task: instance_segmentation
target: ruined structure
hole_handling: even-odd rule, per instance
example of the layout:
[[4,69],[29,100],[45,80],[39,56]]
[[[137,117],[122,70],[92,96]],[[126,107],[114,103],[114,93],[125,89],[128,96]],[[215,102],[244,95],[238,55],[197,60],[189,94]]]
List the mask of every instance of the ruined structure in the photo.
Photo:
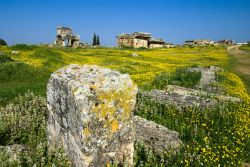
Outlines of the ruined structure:
[[218,44],[223,45],[233,45],[236,43],[232,40],[228,39],[226,39],[218,41]]
[[65,27],[59,26],[61,27],[57,27],[57,34],[56,39],[54,43],[55,45],[59,45],[64,47],[68,46],[69,47],[75,47],[79,46],[80,36],[78,35],[74,35],[71,28],[67,27]]
[[216,43],[214,41],[206,40],[187,40],[186,42],[185,40],[185,45],[194,46],[206,46],[213,45]]
[[150,39],[149,40],[149,48],[160,48],[164,46],[165,44],[165,43],[162,39],[158,39],[152,38]]
[[133,123],[132,117],[136,100],[137,86],[133,83],[128,74],[121,74],[113,70],[92,65],[88,66],[71,65],[60,69],[53,73],[49,81],[47,89],[47,95],[48,121],[47,125],[48,141],[49,150],[52,151],[58,148],[63,147],[72,165],[78,167],[105,167],[114,164],[120,164],[117,166],[126,166],[131,167],[133,163],[134,142]]
[[134,32],[136,33],[128,34],[122,34],[118,36],[117,37],[117,42],[119,47],[126,47],[143,48],[141,47],[147,48],[148,46],[148,41],[151,37],[151,34],[147,33]]
[[150,33],[140,32],[135,32],[131,34],[122,34],[117,36],[117,41],[118,47],[125,47],[142,48],[157,48],[168,47],[171,45],[166,45],[166,41],[165,43],[162,39],[156,39],[152,38],[151,34]]

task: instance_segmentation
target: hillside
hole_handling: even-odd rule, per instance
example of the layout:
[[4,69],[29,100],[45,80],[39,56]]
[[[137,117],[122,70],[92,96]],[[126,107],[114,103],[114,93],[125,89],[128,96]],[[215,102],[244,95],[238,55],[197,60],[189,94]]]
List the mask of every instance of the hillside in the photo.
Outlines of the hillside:
[[[137,83],[141,91],[150,91],[154,89],[166,91],[166,85],[176,85],[202,91],[204,90],[197,87],[202,77],[199,72],[189,71],[190,68],[200,68],[212,66],[220,67],[220,69],[228,69],[231,64],[231,59],[225,47],[216,46],[202,47],[180,47],[165,49],[134,49],[102,48],[70,49],[50,48],[43,46],[16,45],[11,47],[0,46],[0,134],[0,145],[6,146],[18,144],[27,147],[26,151],[18,155],[25,158],[20,160],[23,164],[28,158],[28,166],[37,163],[42,166],[50,166],[52,163],[63,166],[68,166],[68,161],[62,156],[57,153],[51,157],[47,155],[46,136],[45,130],[46,122],[45,98],[46,94],[46,85],[51,74],[58,68],[71,64],[89,64],[107,67],[118,71],[122,73],[128,73],[136,84]],[[250,113],[249,96],[245,85],[238,76],[226,70],[219,70],[215,72],[216,85],[210,85],[217,89],[205,90],[209,93],[206,98],[219,95],[236,97],[242,99],[238,103],[218,101],[214,107],[205,109],[199,107],[185,106],[181,109],[175,106],[155,101],[142,93],[138,94],[135,114],[147,119],[151,120],[179,133],[180,137],[184,144],[178,153],[166,152],[163,154],[159,154],[150,149],[140,145],[136,146],[135,166],[163,166],[167,165],[176,166],[219,166],[237,166],[244,162],[250,162],[250,152],[249,148],[250,144]],[[1,152],[0,146],[0,160],[4,160],[7,162],[4,152]],[[7,163],[3,166],[10,166]],[[23,121],[27,121],[26,125]]]

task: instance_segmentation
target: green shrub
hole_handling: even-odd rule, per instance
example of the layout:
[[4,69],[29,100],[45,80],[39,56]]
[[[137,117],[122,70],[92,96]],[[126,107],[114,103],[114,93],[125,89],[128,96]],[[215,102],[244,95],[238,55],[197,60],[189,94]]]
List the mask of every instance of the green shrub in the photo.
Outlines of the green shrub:
[[[56,166],[69,166],[68,160],[65,158],[60,150],[56,150],[58,151],[49,155],[48,156],[47,149],[46,122],[46,117],[47,113],[46,108],[46,101],[44,97],[35,96],[32,92],[27,92],[24,96],[20,96],[14,99],[14,102],[9,104],[5,107],[0,107],[0,145],[11,145],[15,144],[24,145],[30,151],[21,153],[19,160],[23,166],[53,166],[52,163]],[[0,150],[0,158],[2,166],[9,166],[9,160],[8,156],[14,156],[5,154]]]
[[10,57],[4,54],[2,55],[0,55],[0,63],[13,62],[15,61]]
[[0,39],[0,45],[5,46],[7,46],[7,43],[4,41],[6,40]]

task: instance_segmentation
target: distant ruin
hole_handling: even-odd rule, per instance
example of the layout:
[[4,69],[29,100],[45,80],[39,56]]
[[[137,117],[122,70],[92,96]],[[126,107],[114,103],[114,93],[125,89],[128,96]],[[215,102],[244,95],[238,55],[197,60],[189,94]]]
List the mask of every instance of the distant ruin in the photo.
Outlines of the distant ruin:
[[65,47],[75,47],[79,46],[80,42],[80,36],[78,35],[74,35],[71,28],[67,27],[59,26],[61,27],[57,27],[57,34],[56,39],[54,43],[56,45],[62,46]]
[[117,41],[118,47],[125,47],[142,48],[157,48],[168,47],[172,47],[173,45],[169,43],[167,43],[161,39],[157,39],[153,38],[152,37],[150,33],[140,32],[135,32],[131,34],[122,34],[117,36]]
[[234,45],[235,43],[233,40],[229,39],[226,39],[218,41],[218,44],[223,45]]
[[185,45],[194,46],[206,46],[215,45],[217,44],[213,41],[207,40],[202,40],[198,39],[200,40],[189,40],[185,41]]

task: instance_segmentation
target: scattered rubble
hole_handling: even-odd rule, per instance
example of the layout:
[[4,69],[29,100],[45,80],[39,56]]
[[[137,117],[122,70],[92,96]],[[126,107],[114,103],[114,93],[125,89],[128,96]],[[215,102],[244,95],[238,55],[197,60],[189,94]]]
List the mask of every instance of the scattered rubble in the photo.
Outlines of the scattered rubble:
[[170,104],[174,105],[178,108],[185,107],[193,107],[210,108],[214,106],[219,102],[239,102],[242,100],[239,98],[217,94],[219,88],[215,86],[214,86],[217,81],[215,79],[215,73],[221,70],[223,70],[222,69],[218,67],[211,66],[207,68],[204,68],[199,67],[187,69],[189,70],[201,72],[201,78],[198,85],[195,85],[196,89],[187,88],[175,85],[167,85],[167,87],[163,90],[157,90],[155,89],[148,92],[145,91],[141,94],[148,96],[154,100],[162,104]]

